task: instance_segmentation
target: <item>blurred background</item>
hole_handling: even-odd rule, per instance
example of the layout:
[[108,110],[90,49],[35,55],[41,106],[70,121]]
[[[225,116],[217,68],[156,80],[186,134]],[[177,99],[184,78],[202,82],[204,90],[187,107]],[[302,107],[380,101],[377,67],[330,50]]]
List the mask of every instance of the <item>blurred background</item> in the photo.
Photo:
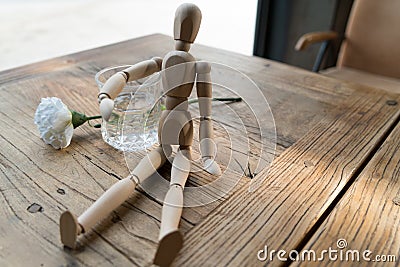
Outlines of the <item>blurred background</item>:
[[[0,0],[0,14],[1,18],[0,31],[0,70],[11,68],[63,55],[154,33],[162,33],[172,36],[175,9],[186,0],[118,0],[113,1],[99,0]],[[301,35],[307,32],[333,30],[343,34],[353,0],[245,0],[240,1],[224,0],[187,0],[196,4],[201,8],[203,15],[202,25],[196,42],[202,44],[248,55],[255,55],[283,62],[310,70],[317,55],[319,46],[315,45],[300,53],[294,50],[295,43]],[[324,68],[335,64],[339,48],[340,40],[330,48]]]
[[[176,8],[185,0],[117,0],[113,1],[99,0],[0,0],[0,70],[7,69],[79,51],[109,44],[153,33],[162,33],[172,36],[174,15]],[[253,43],[256,18],[257,0],[236,1],[226,0],[213,1],[209,0],[189,1],[196,4],[201,8],[203,15],[202,25],[196,42],[202,44],[251,55],[253,50]]]

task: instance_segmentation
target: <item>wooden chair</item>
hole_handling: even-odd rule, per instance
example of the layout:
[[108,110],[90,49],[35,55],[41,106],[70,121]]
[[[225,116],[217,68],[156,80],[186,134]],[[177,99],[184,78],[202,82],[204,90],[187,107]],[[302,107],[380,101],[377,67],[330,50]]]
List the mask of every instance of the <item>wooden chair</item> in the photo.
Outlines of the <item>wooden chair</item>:
[[[346,28],[344,41],[342,41],[336,67],[331,68],[321,71],[322,74],[336,78],[368,85],[384,89],[393,92],[400,93],[400,0],[355,0],[350,15],[348,23]],[[339,35],[335,32],[329,31],[327,32],[314,32],[303,35],[297,42],[295,49],[300,51],[312,44],[322,42],[320,53],[317,58],[314,71],[318,71],[325,51],[329,41],[336,39]]]

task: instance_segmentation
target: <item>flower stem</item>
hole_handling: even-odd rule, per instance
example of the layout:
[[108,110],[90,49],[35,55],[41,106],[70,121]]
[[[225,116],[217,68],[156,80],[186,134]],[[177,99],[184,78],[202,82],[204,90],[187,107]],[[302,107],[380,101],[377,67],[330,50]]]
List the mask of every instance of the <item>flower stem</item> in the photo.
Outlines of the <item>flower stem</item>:
[[100,119],[103,117],[101,115],[97,115],[95,116],[91,116],[86,118],[87,120],[87,121],[96,119]]
[[86,122],[86,116],[83,114],[79,112],[72,110],[70,110],[70,111],[72,115],[72,122],[74,129],[80,126]]
[[70,111],[72,115],[72,123],[74,128],[76,128],[80,126],[88,121],[96,119],[100,119],[101,117],[100,115],[87,117],[85,114],[72,110],[70,110]]
[[[229,102],[238,102],[242,101],[242,98],[240,97],[231,97],[229,98],[212,98],[212,101],[216,101]],[[187,102],[190,104],[199,102],[198,101],[198,98],[196,99],[191,99]]]
[[[75,129],[86,122],[89,122],[90,120],[101,119],[102,117],[101,115],[89,116],[89,117],[84,114],[77,112],[73,110],[70,110],[72,115],[72,123]],[[212,101],[235,102],[239,102],[243,100],[239,97],[231,97],[229,98],[212,98]],[[196,99],[190,99],[188,102],[189,104],[196,103],[200,100]],[[98,128],[98,124],[93,127]]]

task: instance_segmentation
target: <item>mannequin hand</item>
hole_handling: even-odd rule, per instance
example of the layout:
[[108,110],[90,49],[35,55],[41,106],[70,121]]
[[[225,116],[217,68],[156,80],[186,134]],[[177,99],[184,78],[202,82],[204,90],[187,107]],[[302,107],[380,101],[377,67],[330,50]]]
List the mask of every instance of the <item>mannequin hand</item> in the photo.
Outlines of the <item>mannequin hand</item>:
[[114,106],[114,101],[111,99],[107,98],[103,98],[100,103],[100,111],[102,118],[106,121],[108,121],[112,113]]
[[209,173],[218,176],[220,176],[222,172],[219,166],[215,161],[213,158],[208,158],[203,161],[203,168]]

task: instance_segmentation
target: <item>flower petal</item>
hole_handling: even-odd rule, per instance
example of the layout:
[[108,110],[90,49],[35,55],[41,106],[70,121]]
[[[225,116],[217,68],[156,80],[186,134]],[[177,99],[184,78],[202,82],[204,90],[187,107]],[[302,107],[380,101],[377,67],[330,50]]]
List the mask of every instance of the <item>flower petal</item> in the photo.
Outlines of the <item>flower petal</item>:
[[54,148],[58,149],[67,147],[70,143],[72,138],[73,132],[72,119],[72,115],[68,108],[59,98],[53,97],[46,98],[42,98],[40,103],[35,113],[34,121],[38,128],[41,137],[46,144],[51,144]]

